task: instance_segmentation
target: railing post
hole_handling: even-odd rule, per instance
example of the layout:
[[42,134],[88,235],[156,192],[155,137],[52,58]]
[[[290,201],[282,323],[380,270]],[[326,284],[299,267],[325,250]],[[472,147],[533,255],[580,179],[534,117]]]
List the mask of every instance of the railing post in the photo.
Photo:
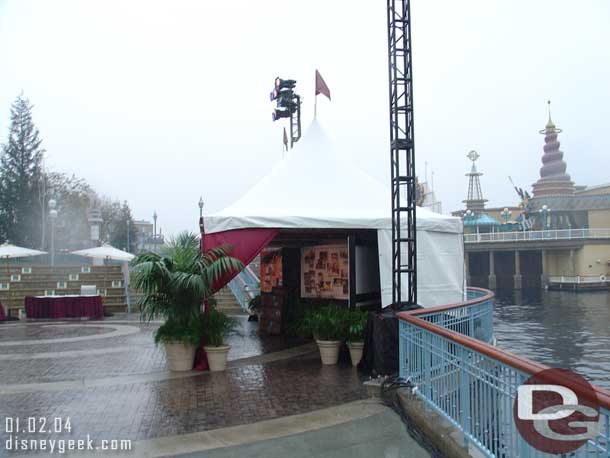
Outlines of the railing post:
[[464,347],[460,345],[460,397],[460,410],[462,414],[461,421],[460,423],[463,431],[464,442],[464,446],[468,448],[469,440],[469,435],[471,431],[470,392],[470,385],[468,373],[466,368],[467,354],[468,350]]
[[432,400],[431,377],[431,363],[430,359],[432,354],[432,333],[428,331],[425,331],[422,339],[423,345],[422,351],[423,355],[423,365],[422,365],[424,385],[424,396],[426,396],[428,400]]
[[399,320],[399,376],[403,379],[407,379],[406,370],[406,354],[407,352],[405,338],[404,336],[406,324],[402,321]]

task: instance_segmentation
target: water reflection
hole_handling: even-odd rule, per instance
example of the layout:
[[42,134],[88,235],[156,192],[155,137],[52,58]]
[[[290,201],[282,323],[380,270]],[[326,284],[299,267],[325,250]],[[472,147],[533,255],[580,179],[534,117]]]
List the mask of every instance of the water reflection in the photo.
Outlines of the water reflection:
[[564,292],[535,290],[511,291],[496,291],[497,297],[494,315],[494,332],[500,347],[519,355],[553,367],[561,367],[575,370],[600,386],[610,389],[610,292]]

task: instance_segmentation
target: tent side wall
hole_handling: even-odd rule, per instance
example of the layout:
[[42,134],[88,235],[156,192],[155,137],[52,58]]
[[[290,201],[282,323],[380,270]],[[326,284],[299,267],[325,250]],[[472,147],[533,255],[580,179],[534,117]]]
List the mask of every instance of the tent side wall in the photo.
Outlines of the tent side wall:
[[[464,296],[464,257],[463,238],[461,233],[442,232],[426,230],[417,230],[417,274],[418,302],[420,306],[429,307],[461,302]],[[386,307],[392,303],[392,234],[390,229],[380,229],[378,233],[380,281],[381,285],[382,307]],[[403,299],[406,299],[406,291],[403,291]]]

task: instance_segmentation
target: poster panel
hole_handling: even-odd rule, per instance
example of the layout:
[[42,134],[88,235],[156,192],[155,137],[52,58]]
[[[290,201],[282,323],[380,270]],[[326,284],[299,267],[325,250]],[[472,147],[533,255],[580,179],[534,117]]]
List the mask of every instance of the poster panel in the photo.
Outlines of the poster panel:
[[271,293],[273,288],[281,288],[283,284],[282,279],[282,258],[280,249],[266,249],[261,251],[260,257],[261,261],[260,264],[261,269],[260,282],[261,293]]
[[331,245],[322,245],[302,248],[301,255],[301,298],[328,298],[345,300],[349,299],[349,270],[348,249],[347,244],[335,244]]

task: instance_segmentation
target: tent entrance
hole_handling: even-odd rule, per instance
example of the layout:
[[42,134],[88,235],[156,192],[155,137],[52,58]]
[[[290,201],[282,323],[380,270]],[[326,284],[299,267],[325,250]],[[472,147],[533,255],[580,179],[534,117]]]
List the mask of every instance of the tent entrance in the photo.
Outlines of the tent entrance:
[[[331,303],[341,307],[358,307],[378,311],[381,307],[381,293],[376,230],[281,229],[262,252],[261,261],[261,294],[260,329],[271,334],[278,334],[286,331],[305,309],[314,305]],[[282,275],[277,275],[280,268]]]

